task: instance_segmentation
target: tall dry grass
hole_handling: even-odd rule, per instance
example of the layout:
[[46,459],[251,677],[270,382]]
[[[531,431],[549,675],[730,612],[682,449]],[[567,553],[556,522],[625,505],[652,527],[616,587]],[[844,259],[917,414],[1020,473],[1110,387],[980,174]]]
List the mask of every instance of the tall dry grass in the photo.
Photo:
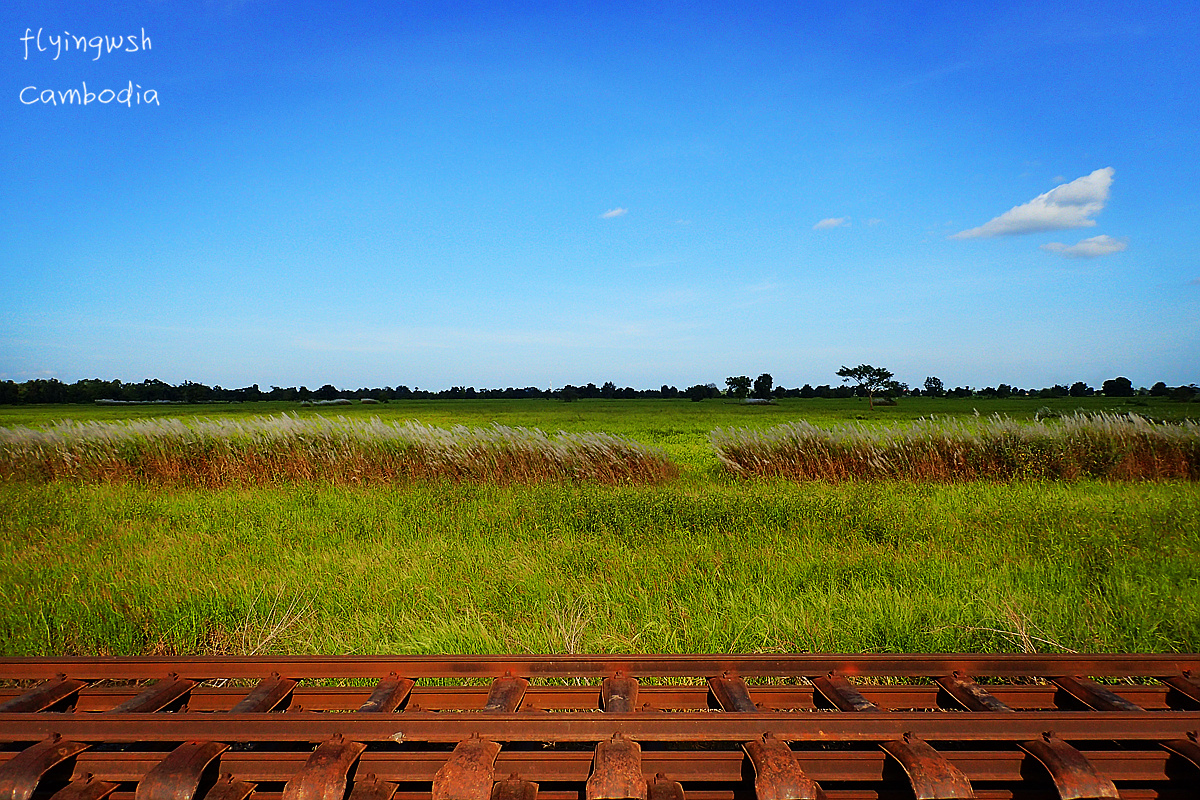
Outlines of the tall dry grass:
[[709,437],[723,465],[738,475],[813,480],[888,479],[943,482],[967,480],[1058,479],[1098,478],[1120,480],[1200,479],[1200,425],[1190,421],[1179,424],[1157,423],[1135,415],[1077,413],[1059,420],[1024,423],[1001,417],[944,420],[924,419],[905,425],[873,429],[857,424],[825,428],[798,421],[762,431],[743,429],[717,429]]
[[547,481],[590,481],[607,484],[652,483],[677,476],[677,468],[662,452],[629,439],[601,433],[561,433],[553,438],[536,429],[495,426],[484,428],[438,428],[419,424],[318,417],[302,419],[286,415],[237,420],[206,420],[154,419],[123,422],[64,422],[45,428],[18,427],[0,430],[0,477],[7,479],[109,481],[127,481],[212,487],[312,481],[340,484],[395,483],[443,479],[504,484],[523,484]]

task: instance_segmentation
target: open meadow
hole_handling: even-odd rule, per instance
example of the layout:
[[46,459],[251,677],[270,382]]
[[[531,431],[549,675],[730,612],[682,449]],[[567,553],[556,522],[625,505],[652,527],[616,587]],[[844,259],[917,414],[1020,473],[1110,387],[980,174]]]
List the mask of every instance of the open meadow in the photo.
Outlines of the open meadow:
[[709,438],[717,428],[765,430],[784,423],[893,425],[933,415],[961,420],[1000,414],[1022,424],[1043,413],[1106,412],[1175,421],[1200,415],[1196,406],[1152,398],[902,399],[899,405],[868,410],[866,400],[786,400],[766,406],[680,400],[526,400],[414,401],[326,407],[265,403],[193,406],[0,406],[0,427],[47,427],[68,418],[79,422],[169,418],[237,422],[266,415],[435,426],[535,428],[551,434],[606,434],[653,448],[678,468],[653,480],[560,479],[512,483],[438,476],[401,481],[283,480],[207,487],[178,482],[4,479],[0,484],[0,650],[5,655],[184,653],[329,653],[963,651],[1200,651],[1200,485],[1193,480],[1121,481],[1104,480],[830,481],[738,476],[723,467]]

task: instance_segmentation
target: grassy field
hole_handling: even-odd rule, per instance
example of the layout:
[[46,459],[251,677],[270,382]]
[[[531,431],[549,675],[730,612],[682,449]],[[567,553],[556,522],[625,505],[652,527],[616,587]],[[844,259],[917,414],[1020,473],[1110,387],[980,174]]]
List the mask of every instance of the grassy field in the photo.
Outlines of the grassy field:
[[602,486],[586,483],[505,486],[426,482],[400,487],[338,487],[316,484],[211,489],[165,488],[131,484],[0,482],[0,650],[5,655],[109,653],[349,653],[885,651],[1200,651],[1200,489],[1188,482],[979,482],[917,485],[882,481],[836,484],[736,479],[721,471],[707,436],[716,427],[766,427],[801,419],[824,425],[857,419],[882,424],[936,414],[1000,413],[1027,420],[1039,409],[1133,411],[1161,420],[1195,413],[1168,401],[1137,407],[1102,398],[1056,400],[911,400],[869,412],[864,401],[811,400],[756,408],[711,401],[426,401],[314,409],[275,405],[0,408],[0,425],[40,425],[57,420],[199,415],[211,418],[287,412],[421,421],[435,426],[500,424],[553,431],[614,433],[662,448],[683,468],[679,478],[653,486]]

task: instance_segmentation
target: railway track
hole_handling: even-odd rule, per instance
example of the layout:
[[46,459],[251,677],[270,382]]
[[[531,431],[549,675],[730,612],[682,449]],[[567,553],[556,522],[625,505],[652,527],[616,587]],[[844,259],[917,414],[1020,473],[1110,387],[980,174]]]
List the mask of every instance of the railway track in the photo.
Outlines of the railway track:
[[351,800],[808,800],[1000,798],[1200,798],[1200,655],[961,655],[333,657],[0,659],[0,800]]

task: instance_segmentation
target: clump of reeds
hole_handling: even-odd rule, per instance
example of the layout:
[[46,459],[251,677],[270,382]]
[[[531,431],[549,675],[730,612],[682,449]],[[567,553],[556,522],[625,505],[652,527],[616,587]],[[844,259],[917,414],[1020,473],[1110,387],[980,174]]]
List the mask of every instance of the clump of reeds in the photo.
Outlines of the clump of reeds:
[[601,433],[562,433],[552,438],[538,429],[502,427],[441,429],[413,422],[391,423],[375,418],[364,420],[301,418],[287,415],[236,420],[205,420],[155,419],[124,422],[63,422],[44,429],[21,427],[0,430],[0,476],[6,479],[114,481],[215,486],[314,481],[340,484],[393,483],[443,479],[510,484],[549,481],[591,481],[609,484],[655,482],[675,477],[678,468],[661,452],[629,439]]
[[1055,421],[1039,420],[1024,424],[1004,417],[942,420],[922,419],[906,425],[876,428],[853,424],[825,429],[801,421],[761,431],[742,429],[716,429],[709,437],[723,465],[739,475],[812,480],[885,479],[944,482],[964,480],[1059,479],[1099,478],[1121,480],[1200,479],[1200,425],[1192,421],[1179,424],[1157,423],[1136,415],[1078,413]]

